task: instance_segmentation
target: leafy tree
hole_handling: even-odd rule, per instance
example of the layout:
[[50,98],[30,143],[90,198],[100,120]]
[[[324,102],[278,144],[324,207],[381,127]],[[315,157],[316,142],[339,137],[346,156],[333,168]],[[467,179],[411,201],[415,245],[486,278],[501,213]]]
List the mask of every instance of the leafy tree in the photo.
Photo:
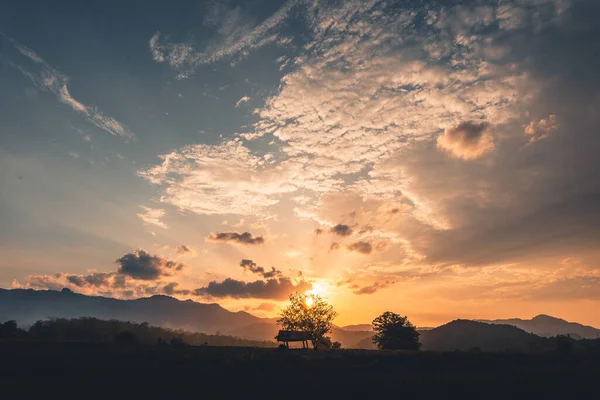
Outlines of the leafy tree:
[[421,346],[419,339],[419,334],[416,329],[407,318],[388,311],[375,318],[372,323],[376,333],[372,339],[379,349],[410,350],[418,350]]
[[326,337],[327,334],[331,332],[332,323],[337,314],[333,307],[318,295],[314,294],[293,293],[289,297],[290,303],[281,313],[277,323],[287,330],[308,332],[310,336],[313,347],[318,349]]
[[4,324],[0,323],[0,338],[13,338],[13,337],[17,336],[18,330],[17,322],[14,320],[10,320],[3,323]]

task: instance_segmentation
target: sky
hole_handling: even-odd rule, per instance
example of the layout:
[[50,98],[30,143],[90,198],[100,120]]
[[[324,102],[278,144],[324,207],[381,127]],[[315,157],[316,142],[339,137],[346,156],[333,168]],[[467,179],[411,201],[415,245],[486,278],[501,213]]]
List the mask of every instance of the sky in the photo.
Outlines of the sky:
[[80,293],[132,299],[159,294],[212,303],[264,317],[274,317],[291,292],[312,291],[326,298],[338,311],[337,325],[367,323],[384,311],[398,312],[419,326],[434,326],[459,318],[528,318],[543,313],[600,327],[600,284],[600,74],[600,2],[591,0],[235,1],[56,1],[3,1],[0,30],[0,288],[69,289]]

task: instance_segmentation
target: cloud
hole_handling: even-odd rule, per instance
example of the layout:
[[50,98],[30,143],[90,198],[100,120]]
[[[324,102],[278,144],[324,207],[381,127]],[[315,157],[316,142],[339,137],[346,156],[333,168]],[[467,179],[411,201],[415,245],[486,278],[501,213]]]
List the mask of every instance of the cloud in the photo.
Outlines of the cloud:
[[265,271],[264,268],[259,266],[251,260],[247,259],[242,259],[239,265],[245,270],[252,272],[252,273],[260,275],[265,278],[273,278],[282,277],[283,275],[281,271],[277,270],[272,266],[270,271]]
[[176,247],[176,253],[181,255],[183,254],[187,254],[194,253],[194,250],[190,247],[186,245],[180,245]]
[[550,133],[558,128],[558,124],[556,115],[552,114],[548,118],[530,122],[529,124],[524,126],[524,130],[525,134],[529,137],[529,143],[531,143],[548,138],[550,135]]
[[156,209],[143,206],[139,206],[146,212],[137,214],[142,220],[146,225],[154,225],[164,229],[168,229],[168,226],[163,222],[160,219],[166,215],[166,211],[163,209]]
[[494,145],[493,139],[489,132],[489,124],[482,122],[467,121],[462,123],[455,127],[446,129],[442,135],[438,137],[437,142],[438,147],[447,151],[455,157],[467,160],[474,159],[493,149]]
[[194,290],[195,295],[203,297],[226,298],[226,297],[238,299],[247,298],[269,299],[276,300],[286,300],[291,292],[303,292],[312,289],[312,284],[303,280],[295,285],[290,278],[285,277],[277,279],[258,280],[253,282],[245,282],[229,278],[220,282],[214,281],[211,282],[205,287]]
[[331,228],[331,232],[343,237],[351,235],[353,231],[351,227],[347,225],[342,224],[338,224]]
[[218,232],[216,233],[211,233],[207,238],[208,241],[217,242],[230,242],[237,243],[245,245],[256,245],[263,244],[265,241],[262,236],[258,236],[254,237],[250,232],[239,233],[235,232]]
[[[543,258],[567,254],[593,253],[593,244],[600,236],[595,208],[600,193],[597,158],[600,146],[597,136],[598,80],[598,15],[600,5],[593,1],[545,1],[526,2],[485,0],[458,4],[416,3],[389,6],[384,2],[308,3],[306,43],[299,56],[288,66],[277,90],[256,113],[258,120],[239,141],[225,141],[212,146],[187,146],[164,156],[159,164],[140,174],[160,187],[163,202],[201,214],[236,214],[270,218],[276,212],[287,216],[289,204],[298,219],[310,219],[330,228],[341,218],[351,226],[373,225],[374,230],[354,233],[356,242],[370,243],[373,257],[394,257],[406,265],[472,268],[471,273],[485,278],[485,268],[509,261],[531,263]],[[523,140],[545,138],[538,146],[523,146]],[[474,159],[489,154],[484,162],[458,162],[453,158]],[[384,254],[376,251],[379,242],[389,243]],[[320,251],[327,252],[328,243],[322,243]]]
[[23,56],[29,60],[31,64],[27,68],[13,62],[9,62],[8,64],[20,71],[25,77],[29,78],[36,88],[43,91],[48,91],[54,94],[59,101],[67,105],[75,111],[81,114],[91,123],[97,127],[115,136],[121,137],[127,140],[135,140],[135,135],[119,122],[115,119],[105,114],[95,106],[88,106],[79,101],[72,96],[68,88],[69,78],[53,68],[40,56],[32,50],[10,38],[2,34],[2,37],[9,41],[14,48]]
[[163,293],[170,296],[175,295],[182,295],[186,296],[191,294],[191,291],[186,289],[179,289],[179,283],[175,282],[171,282],[167,284],[162,288],[162,293]]
[[247,103],[249,102],[250,98],[251,97],[245,96],[244,96],[237,101],[235,105],[236,108],[241,106],[242,104]]
[[137,250],[136,252],[127,254],[116,261],[120,266],[116,272],[93,272],[86,274],[72,274],[60,272],[49,275],[32,275],[25,277],[23,285],[15,280],[11,286],[18,288],[26,288],[60,290],[64,288],[68,288],[76,292],[91,295],[98,295],[119,298],[138,298],[158,294],[177,295],[186,296],[192,293],[186,289],[180,289],[179,282],[164,282],[161,278],[170,276],[182,270],[184,265],[169,261],[159,256],[152,256],[142,250]]
[[329,251],[339,250],[338,249],[340,248],[340,244],[337,242],[332,242],[330,246]]
[[107,286],[112,282],[116,282],[114,278],[116,277],[116,273],[93,273],[88,275],[67,275],[66,278],[69,282],[76,286],[81,287],[88,286],[99,287],[103,287]]
[[127,253],[115,261],[119,265],[118,272],[123,275],[129,276],[135,279],[146,280],[156,280],[162,277],[171,275],[183,269],[185,264],[175,262],[156,255],[152,255],[143,250],[139,249],[131,253]]
[[358,241],[347,246],[347,249],[351,251],[358,252],[362,254],[369,254],[372,252],[373,248],[372,244],[368,242],[362,241]]
[[195,43],[170,43],[166,40],[162,42],[160,32],[155,33],[149,41],[150,50],[154,61],[161,63],[166,62],[178,73],[178,78],[183,79],[189,77],[200,66],[217,62],[221,60],[234,60],[244,58],[251,52],[268,44],[279,43],[278,28],[297,4],[296,0],[288,1],[272,15],[259,24],[255,24],[248,16],[248,12],[240,6],[229,8],[226,4],[217,2],[210,3],[205,13],[205,27],[215,30],[213,37],[200,48]]
[[277,169],[267,166],[263,158],[254,155],[239,141],[234,140],[223,143],[217,146],[205,145],[192,145],[163,156],[162,164],[137,173],[153,184],[161,185],[164,191],[161,201],[200,214],[212,215],[217,214],[230,214],[263,216],[268,215],[268,209],[279,202],[282,195],[298,189],[288,178],[287,173],[290,169]]
[[164,51],[165,51],[164,47],[159,44],[160,34],[161,33],[157,32],[151,38],[149,42],[150,52],[151,50],[153,60],[159,63],[165,62],[165,56]]
[[377,281],[370,285],[365,286],[361,287],[354,287],[353,293],[358,295],[367,294],[372,294],[376,292],[381,289],[383,289],[395,283],[394,281]]
[[75,292],[90,295],[97,295],[118,298],[137,298],[160,294],[186,296],[190,295],[192,291],[185,289],[179,289],[179,283],[175,282],[164,283],[158,281],[154,281],[150,283],[134,279],[126,275],[114,272],[108,273],[99,273],[95,272],[85,275],[69,274],[60,272],[50,275],[31,275],[26,277],[23,284],[16,281],[11,286],[15,288],[29,288],[38,289],[61,290],[64,288],[69,288]]

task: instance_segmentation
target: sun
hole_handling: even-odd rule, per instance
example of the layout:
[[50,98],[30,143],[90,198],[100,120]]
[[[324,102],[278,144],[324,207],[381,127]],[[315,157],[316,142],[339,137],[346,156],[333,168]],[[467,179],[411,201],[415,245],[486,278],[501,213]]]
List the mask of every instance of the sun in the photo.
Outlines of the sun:
[[312,297],[309,296],[305,298],[305,303],[307,307],[311,307],[313,305],[314,301]]

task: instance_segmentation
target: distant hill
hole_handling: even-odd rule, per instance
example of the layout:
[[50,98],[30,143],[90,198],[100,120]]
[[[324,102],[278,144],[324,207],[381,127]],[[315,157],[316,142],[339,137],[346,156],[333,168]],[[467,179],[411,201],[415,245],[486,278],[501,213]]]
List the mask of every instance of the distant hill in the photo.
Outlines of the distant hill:
[[[183,301],[167,296],[160,295],[132,300],[126,300],[78,294],[66,289],[59,291],[49,290],[17,289],[10,290],[0,289],[0,321],[15,320],[22,326],[29,326],[40,320],[52,318],[70,318],[91,317],[106,320],[111,319],[141,323],[145,322],[151,325],[194,332],[217,333],[257,341],[273,341],[280,327],[276,323],[274,318],[260,318],[245,312],[231,312],[215,303],[210,304],[200,303],[189,300]],[[331,340],[340,342],[345,348],[356,348],[359,341],[372,335],[373,332],[349,331],[334,326]]]
[[38,321],[26,330],[9,325],[7,330],[6,325],[0,322],[0,341],[5,340],[69,343],[76,342],[108,343],[113,342],[121,343],[160,344],[169,345],[224,346],[263,347],[275,347],[276,343],[272,341],[253,341],[225,335],[209,335],[202,333],[182,331],[152,326],[146,323],[136,323],[114,320],[104,320],[87,317],[70,319],[58,318]]
[[140,322],[146,322],[151,325],[197,332],[212,333],[222,333],[230,331],[262,321],[262,319],[245,312],[231,312],[216,304],[199,303],[189,300],[183,301],[167,296],[156,296],[131,300],[126,300],[77,294],[67,289],[61,291],[45,290],[41,291],[17,289],[11,290],[0,289],[0,321],[15,320],[22,326],[29,326],[39,320],[44,320],[50,318],[67,318],[90,317],[101,319],[114,319],[122,321]]
[[497,351],[514,350],[527,351],[540,343],[540,337],[530,333],[511,325],[490,324],[481,322],[459,319],[433,329],[421,332],[420,338],[423,350],[448,351],[460,350],[465,351],[478,348],[483,351]]
[[[541,347],[542,338],[510,325],[497,325],[474,321],[459,319],[436,328],[422,330],[418,329],[423,350],[436,351],[452,351],[456,350],[467,351],[477,348],[483,351],[500,351],[511,350],[528,351],[535,347]],[[377,349],[370,339],[366,338],[357,344],[357,347],[365,349]]]
[[574,338],[595,339],[600,337],[600,330],[593,327],[584,325],[577,323],[565,321],[565,320],[542,314],[535,317],[529,320],[525,319],[486,320],[479,321],[491,324],[505,324],[515,326],[527,332],[535,334],[539,336],[550,337],[558,335],[569,335]]
[[341,327],[340,328],[346,331],[361,331],[365,332],[366,331],[370,331],[374,330],[372,324],[359,324],[355,325],[349,325]]
[[[27,327],[39,320],[46,320],[50,318],[71,318],[90,317],[105,320],[131,321],[166,328],[232,336],[255,341],[272,341],[280,328],[273,318],[259,318],[245,312],[231,312],[215,303],[200,303],[189,300],[183,301],[167,296],[156,296],[131,300],[126,300],[77,294],[67,289],[60,291],[47,290],[17,289],[12,290],[0,289],[0,321],[16,320],[20,326]],[[530,320],[513,319],[507,320],[483,321],[457,320],[433,329],[419,328],[423,350],[468,350],[475,347],[491,351],[511,349],[527,350],[531,343],[541,341],[542,337],[569,334],[574,338],[597,338],[600,333],[598,329],[544,315],[540,315]],[[340,342],[344,348],[354,348],[373,349],[371,325],[363,324],[342,327],[333,326],[331,340]]]
[[[252,340],[273,340],[278,331],[281,327],[274,322],[258,322],[233,330],[224,332],[226,334]],[[334,326],[332,329],[331,336],[332,341],[337,341],[341,343],[343,348],[359,348],[358,343],[366,338],[370,338],[373,334],[373,332],[367,331],[349,331]]]

